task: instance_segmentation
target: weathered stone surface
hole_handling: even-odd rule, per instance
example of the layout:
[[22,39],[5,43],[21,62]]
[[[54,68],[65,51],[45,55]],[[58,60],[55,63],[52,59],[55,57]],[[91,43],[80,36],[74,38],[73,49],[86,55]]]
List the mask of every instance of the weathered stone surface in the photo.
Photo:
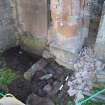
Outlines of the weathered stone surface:
[[94,46],[96,39],[98,31],[100,21],[102,10],[104,0],[94,0],[90,1],[92,2],[90,6],[90,18],[89,31],[88,37],[86,43],[89,47],[90,46],[94,47]]
[[103,5],[104,0],[92,0],[91,6],[90,10],[91,8],[90,14],[91,12],[91,16],[90,17],[94,19],[98,18],[99,16],[100,18],[102,7],[102,3]]
[[102,16],[101,19],[100,25],[97,37],[95,47],[96,54],[99,59],[105,60],[105,3],[104,3]]
[[52,31],[50,35],[49,36],[49,42],[51,54],[53,54],[56,58],[56,60],[59,64],[71,69],[72,67],[72,63],[71,65],[72,60],[74,62],[76,57],[81,49],[84,43],[85,38],[88,36],[89,19],[90,13],[90,9],[89,11],[90,6],[86,4],[90,4],[91,2],[91,0],[61,0],[57,1],[55,0],[51,0],[51,11],[52,21],[53,25],[51,31]]
[[12,11],[10,3],[10,0],[0,0],[0,50],[1,52],[8,48],[16,45],[15,32],[16,31],[14,27],[14,22],[12,16]]
[[35,74],[38,70],[42,70],[47,64],[46,60],[45,59],[41,59],[33,65],[32,66],[28,71],[24,73],[24,78],[28,80],[31,80],[33,76],[34,74],[35,76]]
[[43,38],[40,37],[39,39],[39,37],[28,34],[28,35],[21,34],[19,37],[21,38],[19,38],[20,40],[20,44],[23,49],[27,51],[35,54],[42,55],[43,51],[47,45],[47,40]]
[[28,51],[33,53],[40,54],[38,55],[42,54],[43,49],[46,47],[47,41],[47,22],[48,24],[47,19],[47,0],[26,0],[28,1],[24,0],[16,0],[16,2],[14,2],[14,6],[15,5],[17,10],[16,12],[18,21],[17,25],[18,29],[21,34],[19,35],[20,39],[20,44],[22,47],[23,48]]

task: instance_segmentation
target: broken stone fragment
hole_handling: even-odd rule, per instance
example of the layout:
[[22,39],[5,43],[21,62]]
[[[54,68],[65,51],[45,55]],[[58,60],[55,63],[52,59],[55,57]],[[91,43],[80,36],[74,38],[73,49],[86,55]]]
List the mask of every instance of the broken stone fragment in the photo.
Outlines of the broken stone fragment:
[[42,89],[48,93],[51,92],[52,88],[53,87],[49,84],[47,85]]
[[36,94],[41,97],[46,97],[47,95],[47,91],[43,90],[44,88],[48,83],[46,80],[41,80],[35,81],[36,80],[32,81],[32,92]]
[[77,91],[73,89],[69,89],[68,92],[69,96],[74,96],[77,92]]
[[52,95],[58,94],[56,93],[58,92],[60,87],[61,87],[62,83],[58,81],[55,81],[53,85]]
[[31,80],[33,76],[38,70],[42,70],[47,64],[46,60],[44,59],[40,59],[39,61],[32,65],[32,66],[28,71],[24,73],[24,78],[28,80]]
[[41,80],[45,80],[43,79],[47,80],[53,77],[53,75],[51,74],[47,74],[43,76],[39,79]]
[[84,98],[83,93],[82,95],[82,91],[90,91],[92,89],[93,85],[93,80],[97,79],[96,78],[96,74],[95,72],[97,69],[95,65],[96,61],[96,59],[94,55],[93,49],[85,47],[81,50],[79,58],[77,60],[74,64],[75,72],[73,76],[74,78],[68,81],[69,91],[68,89],[68,94],[71,96],[76,96],[75,98],[76,100],[74,101],[78,101],[83,98]]
[[44,49],[43,54],[42,56],[47,59],[52,58],[54,58],[50,52],[51,51],[45,50]]

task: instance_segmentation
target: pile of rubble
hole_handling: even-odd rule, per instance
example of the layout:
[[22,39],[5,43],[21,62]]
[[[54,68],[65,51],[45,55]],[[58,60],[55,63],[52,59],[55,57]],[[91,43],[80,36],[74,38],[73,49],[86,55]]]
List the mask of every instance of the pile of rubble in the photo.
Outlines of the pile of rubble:
[[[102,61],[97,59],[96,57],[93,49],[88,47],[84,47],[80,52],[78,58],[74,61],[76,62],[72,62],[73,64],[74,69],[70,70],[71,69],[67,69],[62,66],[58,65],[54,60],[55,59],[47,59],[41,58],[35,63],[25,72],[24,73],[24,78],[26,79],[30,86],[29,85],[27,96],[25,99],[25,102],[27,100],[27,105],[36,105],[34,100],[39,100],[36,102],[40,103],[44,103],[48,102],[48,105],[52,104],[51,103],[55,102],[55,100],[59,97],[61,102],[65,101],[66,104],[68,96],[75,96],[75,102],[79,101],[79,100],[83,99],[86,94],[84,93],[90,93],[94,85],[94,83],[97,79],[97,76],[99,81],[99,77],[97,74],[100,70],[104,72],[105,65]],[[17,86],[17,85],[21,86],[15,82],[12,87],[11,90]],[[15,89],[18,90],[18,89],[19,88]],[[18,96],[16,93],[15,96],[17,95]],[[28,97],[28,100],[27,98]],[[50,101],[50,104],[49,103]]]
[[[84,98],[85,95],[91,95],[86,93],[90,93],[92,88],[93,88],[95,80],[96,81],[102,79],[104,80],[104,78],[102,78],[102,75],[99,75],[99,72],[104,74],[104,71],[105,65],[102,61],[97,59],[96,57],[93,49],[88,47],[84,47],[80,52],[78,57],[73,63],[72,61],[73,67],[73,69],[71,70],[57,64],[54,59],[48,57],[47,59],[43,58],[44,57],[39,58],[39,57],[35,60],[30,60],[31,58],[30,56],[20,49],[18,48],[12,49],[8,51],[4,54],[6,58],[7,65],[14,68],[20,77],[12,82],[8,87],[9,88],[9,92],[15,96],[20,100],[28,105],[37,105],[40,103],[45,103],[45,105],[54,105],[54,102],[58,101],[62,103],[67,103],[68,97],[69,96],[75,96],[75,102],[76,102]],[[11,56],[11,52],[13,50],[12,54]],[[26,67],[28,68],[23,68]],[[11,59],[11,63],[10,61]],[[25,60],[25,64],[24,62]],[[31,62],[31,66],[30,64]],[[37,104],[36,102],[37,100]]]
[[[31,100],[31,99],[35,98],[34,97],[30,99],[31,98],[30,97],[34,96],[37,97],[41,97],[38,99],[43,99],[43,101],[45,97],[46,98],[48,99],[48,97],[54,101],[56,101],[57,96],[59,99],[60,97],[60,102],[62,100],[66,101],[64,97],[64,99],[61,98],[63,96],[65,97],[67,93],[67,84],[65,89],[64,87],[64,89],[60,94],[60,89],[62,86],[67,75],[70,74],[72,75],[73,72],[68,70],[63,67],[59,65],[53,60],[48,60],[41,58],[43,59],[41,59],[31,67],[28,71],[24,73],[24,78],[30,81],[31,81],[32,88],[31,86],[32,92],[33,94],[27,98]],[[27,104],[30,105],[35,105],[33,104]],[[29,100],[28,102],[30,102]]]
[[[64,93],[64,87],[66,87],[66,92],[65,90],[66,95],[68,92],[69,96],[75,96],[75,102],[76,102],[84,98],[84,94],[87,93],[89,93],[92,89],[94,85],[94,82],[97,81],[97,76],[98,78],[97,72],[101,70],[101,71],[103,70],[104,72],[105,65],[102,61],[97,59],[96,57],[93,49],[88,47],[83,47],[77,59],[76,59],[74,63],[73,61],[74,69],[75,70],[67,70],[63,67],[57,64],[56,63],[55,61],[50,59],[50,60],[43,59],[43,58],[41,59],[36,63],[26,72],[24,74],[25,79],[30,80],[31,80],[32,85],[32,89],[33,93],[34,93],[41,97],[51,97],[49,98],[55,97],[58,93],[59,91],[63,91]],[[73,73],[72,71],[73,71],[75,72]],[[67,88],[68,86],[69,88],[69,89]]]
[[81,51],[79,56],[75,63],[74,64],[74,68],[75,72],[74,74],[68,82],[69,89],[68,92],[70,96],[75,96],[75,100],[76,102],[84,98],[84,92],[90,92],[93,87],[94,83],[97,79],[97,72],[101,70],[104,70],[105,66],[105,64],[101,61],[97,59],[96,59],[93,49],[86,47],[84,47]]

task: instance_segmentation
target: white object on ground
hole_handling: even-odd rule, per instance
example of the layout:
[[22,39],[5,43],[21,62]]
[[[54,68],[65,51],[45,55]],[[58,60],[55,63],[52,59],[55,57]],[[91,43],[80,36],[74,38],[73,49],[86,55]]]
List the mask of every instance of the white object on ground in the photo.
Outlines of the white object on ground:
[[2,98],[0,100],[0,105],[26,105],[20,101],[13,96],[14,95],[8,94],[6,95]]

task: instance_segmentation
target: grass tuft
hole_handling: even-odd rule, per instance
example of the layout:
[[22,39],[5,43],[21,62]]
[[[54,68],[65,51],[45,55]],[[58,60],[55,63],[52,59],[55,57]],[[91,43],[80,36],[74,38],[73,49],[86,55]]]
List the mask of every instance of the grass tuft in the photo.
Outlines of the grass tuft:
[[4,69],[0,69],[0,85],[9,85],[12,81],[16,79],[17,77],[15,72],[9,68],[2,68]]

